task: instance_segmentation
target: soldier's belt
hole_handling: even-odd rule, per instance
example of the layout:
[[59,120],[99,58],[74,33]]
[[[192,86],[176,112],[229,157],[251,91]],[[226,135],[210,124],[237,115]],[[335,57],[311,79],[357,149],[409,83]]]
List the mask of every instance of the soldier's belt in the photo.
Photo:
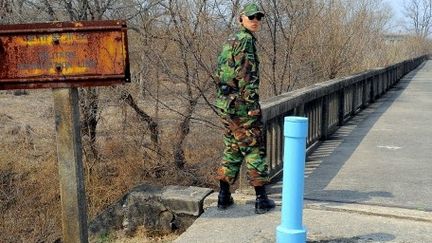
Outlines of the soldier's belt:
[[220,89],[222,94],[225,95],[227,95],[239,92],[239,89],[238,88],[234,88],[228,85],[220,85]]

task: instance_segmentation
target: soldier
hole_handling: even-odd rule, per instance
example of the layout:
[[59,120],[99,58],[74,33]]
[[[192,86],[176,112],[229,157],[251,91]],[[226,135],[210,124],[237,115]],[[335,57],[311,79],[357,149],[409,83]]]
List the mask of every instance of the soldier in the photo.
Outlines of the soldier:
[[263,138],[263,124],[261,120],[261,111],[258,92],[259,84],[259,62],[256,50],[256,39],[253,33],[259,30],[264,13],[257,4],[249,3],[244,6],[239,16],[240,30],[231,37],[223,47],[218,59],[218,65],[216,73],[217,81],[217,96],[215,105],[220,112],[225,127],[224,142],[225,147],[221,167],[218,171],[217,178],[220,182],[220,190],[218,198],[218,208],[225,209],[234,203],[230,191],[230,185],[236,181],[243,159],[247,164],[247,176],[250,184],[255,187],[256,195],[255,212],[260,215],[275,207],[274,201],[268,199],[264,185],[268,182],[267,165],[265,159],[265,150]]

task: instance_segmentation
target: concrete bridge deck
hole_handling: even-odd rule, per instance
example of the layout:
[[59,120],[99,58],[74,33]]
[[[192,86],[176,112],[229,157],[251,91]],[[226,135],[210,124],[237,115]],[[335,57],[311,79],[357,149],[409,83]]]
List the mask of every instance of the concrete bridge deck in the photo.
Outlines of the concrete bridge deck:
[[[330,139],[326,141],[309,157],[306,165],[304,223],[308,231],[308,242],[432,242],[432,79],[432,61],[428,61],[407,75],[385,95],[338,130]],[[275,242],[275,227],[280,224],[280,206],[270,213],[262,215],[254,215],[252,198],[236,194],[236,205],[224,211],[217,210],[214,204],[206,209],[200,218],[183,234],[174,242]],[[273,185],[271,189],[272,196],[276,201],[280,201],[281,183]]]

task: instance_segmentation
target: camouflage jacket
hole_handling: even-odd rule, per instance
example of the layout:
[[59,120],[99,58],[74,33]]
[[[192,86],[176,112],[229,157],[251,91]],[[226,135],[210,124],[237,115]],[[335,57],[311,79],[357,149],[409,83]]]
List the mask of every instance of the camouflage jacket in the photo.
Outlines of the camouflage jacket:
[[224,44],[223,48],[218,58],[218,66],[216,72],[217,90],[217,94],[215,106],[224,114],[229,114],[244,117],[250,115],[259,115],[260,111],[258,90],[259,86],[259,69],[258,71],[259,62],[256,50],[256,39],[252,33],[243,27],[237,33],[228,39],[228,42]]

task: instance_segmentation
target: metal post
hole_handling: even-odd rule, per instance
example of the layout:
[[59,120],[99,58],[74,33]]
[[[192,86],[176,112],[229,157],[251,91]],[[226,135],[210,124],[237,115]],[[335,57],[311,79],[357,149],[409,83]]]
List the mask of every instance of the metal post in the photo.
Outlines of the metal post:
[[87,223],[86,202],[82,158],[82,149],[80,131],[78,100],[78,93],[77,88],[64,88],[62,89],[53,89],[54,104],[57,139],[57,149],[61,198],[63,237],[63,242],[68,243],[88,243]]
[[304,117],[286,117],[284,123],[284,160],[283,177],[282,200],[282,214],[281,223],[277,228],[276,237],[278,243],[302,243],[306,242],[306,230],[302,224],[303,206],[304,182],[305,153],[306,145],[306,140],[308,129],[308,119]]

